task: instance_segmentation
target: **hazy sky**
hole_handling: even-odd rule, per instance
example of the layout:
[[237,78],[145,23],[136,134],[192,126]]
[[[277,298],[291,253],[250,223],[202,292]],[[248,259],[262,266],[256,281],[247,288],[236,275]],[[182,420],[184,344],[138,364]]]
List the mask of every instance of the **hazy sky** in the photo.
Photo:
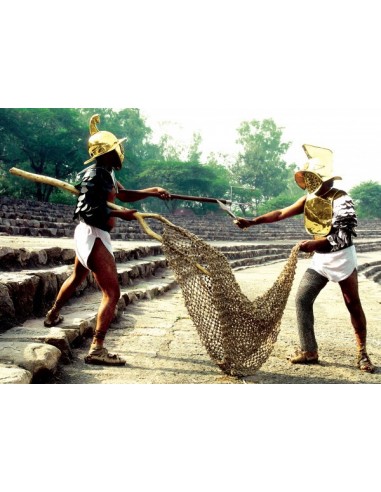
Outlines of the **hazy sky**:
[[238,136],[236,130],[242,121],[256,119],[272,118],[278,126],[284,128],[284,141],[293,142],[286,157],[287,162],[302,165],[307,159],[301,146],[305,143],[330,148],[334,153],[334,173],[344,178],[340,184],[348,189],[360,182],[371,180],[381,182],[381,157],[379,153],[381,134],[381,111],[376,109],[271,109],[267,110],[259,109],[220,108],[216,109],[188,108],[176,109],[142,108],[142,114],[147,117],[147,122],[158,134],[164,131],[186,143],[191,141],[193,132],[199,131],[203,138],[202,149],[204,158],[209,152],[236,153],[238,148],[235,142]]

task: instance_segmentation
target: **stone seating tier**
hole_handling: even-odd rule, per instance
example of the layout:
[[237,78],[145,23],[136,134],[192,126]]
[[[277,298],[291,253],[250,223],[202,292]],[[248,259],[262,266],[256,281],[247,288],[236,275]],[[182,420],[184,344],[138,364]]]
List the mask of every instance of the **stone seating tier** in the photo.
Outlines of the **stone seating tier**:
[[[76,223],[72,221],[73,205],[50,204],[28,200],[15,200],[8,197],[0,197],[0,234],[19,236],[52,237],[72,237]],[[295,240],[308,239],[309,237],[304,228],[302,218],[299,217],[276,223],[259,225],[249,231],[241,231],[233,224],[232,220],[222,212],[218,212],[207,216],[184,216],[165,214],[164,216],[173,223],[186,229],[204,239],[210,241],[237,241],[260,240]],[[142,230],[136,221],[126,222],[118,220],[116,226],[111,235],[113,239],[127,240],[151,240]],[[381,238],[381,220],[366,220],[360,219],[357,231],[359,238]],[[149,226],[156,232],[161,234],[163,227],[162,223],[148,218]]]
[[[61,282],[69,272],[70,267],[66,265],[61,267],[56,267],[43,271],[21,271],[17,273],[20,279],[12,278],[5,284],[0,282],[0,327],[0,383],[38,383],[49,382],[60,365],[71,364],[73,359],[72,349],[83,345],[84,340],[93,334],[100,297],[90,276],[65,308],[63,312],[65,319],[64,323],[57,328],[46,329],[42,322],[43,313],[30,311],[24,323],[16,322],[5,329],[4,318],[4,300],[7,293],[18,293],[12,300],[14,309],[24,312],[41,304],[41,299],[53,295],[52,287],[55,283],[54,274],[58,283],[61,275]],[[126,262],[118,263],[118,276],[121,287],[121,296],[116,309],[114,324],[120,318],[129,304],[145,299],[152,299],[163,294],[177,285],[171,271],[167,268],[165,259],[159,255],[143,255],[153,252],[145,249],[134,252],[138,258]],[[255,250],[245,250],[245,245],[233,245],[220,248],[228,258],[233,268],[238,269],[253,265],[279,261],[288,257],[290,245],[280,245],[279,249],[263,245],[256,245]],[[371,261],[368,254],[367,262],[359,265],[359,272],[381,284],[381,260]],[[366,250],[373,243],[365,242],[358,246]],[[257,249],[261,249],[261,254],[257,255]],[[117,259],[125,260],[123,255]],[[37,294],[33,295],[33,288]]]
[[[80,344],[93,333],[100,294],[91,274],[81,285],[65,311],[65,325],[59,328],[45,329],[41,321],[63,282],[71,272],[74,256],[74,249],[55,246],[39,248],[35,250],[15,247],[0,247],[0,364],[8,370],[17,366],[24,376],[28,375],[26,382],[48,381],[59,365],[70,363],[71,348]],[[121,295],[117,308],[116,316],[121,315],[129,304],[158,296],[177,285],[172,272],[168,267],[160,244],[151,242],[143,246],[120,249],[116,248],[115,252]],[[281,261],[287,258],[294,243],[294,239],[282,242],[260,243],[261,242],[233,243],[230,236],[226,244],[213,243],[227,258],[232,268],[236,270],[253,266]],[[369,278],[381,283],[381,261],[371,261],[367,259],[367,263],[359,266],[359,271]],[[360,252],[379,252],[381,248],[381,239],[356,240],[356,249]],[[147,235],[142,236],[147,241]]]
[[[0,247],[0,332],[31,317],[42,316],[54,299],[61,285],[71,273],[75,254],[73,249],[56,247],[48,248],[41,248],[36,251],[32,251],[22,248]],[[165,271],[168,267],[160,243],[126,249],[115,249],[114,253],[117,264],[120,285],[124,286],[149,277],[155,276],[157,270]],[[238,244],[213,245],[223,253],[234,269],[267,263],[286,259],[295,243],[291,242],[280,244]],[[366,241],[357,243],[356,247],[359,252],[376,251],[381,250],[381,240],[377,242]],[[87,279],[77,290],[77,295],[81,295],[89,289],[97,289],[91,274]]]

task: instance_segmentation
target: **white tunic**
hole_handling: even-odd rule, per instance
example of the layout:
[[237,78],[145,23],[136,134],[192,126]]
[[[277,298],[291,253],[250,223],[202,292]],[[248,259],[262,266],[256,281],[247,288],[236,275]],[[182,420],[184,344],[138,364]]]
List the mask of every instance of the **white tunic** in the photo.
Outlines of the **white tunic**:
[[335,282],[339,282],[349,277],[357,267],[357,257],[355,247],[354,245],[346,248],[332,253],[314,253],[310,267],[312,269],[329,280]]
[[113,254],[110,234],[108,232],[93,226],[91,226],[81,221],[77,226],[74,233],[75,247],[76,254],[80,262],[85,268],[89,269],[87,262],[93,247],[96,239],[99,238],[103,243],[110,253]]

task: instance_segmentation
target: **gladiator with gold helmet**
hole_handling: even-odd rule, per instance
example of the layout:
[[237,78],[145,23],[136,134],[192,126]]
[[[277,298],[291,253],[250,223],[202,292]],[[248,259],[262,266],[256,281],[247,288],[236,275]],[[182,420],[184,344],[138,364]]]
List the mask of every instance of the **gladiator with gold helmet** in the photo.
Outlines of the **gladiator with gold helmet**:
[[121,171],[124,158],[123,143],[127,138],[118,138],[109,131],[99,130],[97,126],[100,122],[100,115],[94,115],[89,119],[90,136],[88,142],[89,159],[83,163],[89,166],[78,175],[83,175],[77,187],[79,194],[74,213],[74,219],[78,221],[74,235],[76,256],[72,275],[64,282],[51,309],[47,313],[44,323],[46,327],[56,326],[64,320],[59,311],[75,292],[76,288],[84,281],[90,270],[102,293],[102,300],[97,314],[95,332],[88,354],[84,361],[89,364],[116,366],[125,365],[126,361],[117,354],[110,354],[104,346],[105,337],[114,315],[120,292],[117,272],[110,234],[117,218],[128,221],[133,220],[136,210],[121,208],[117,210],[108,207],[108,202],[114,203],[116,198],[125,202],[134,202],[150,196],[166,199],[171,197],[164,188],[154,187],[136,191],[125,189],[115,176],[115,170]]
[[302,168],[295,173],[295,182],[308,193],[289,206],[251,219],[237,218],[235,223],[242,229],[264,223],[277,222],[303,213],[305,229],[311,235],[311,239],[300,242],[300,250],[309,253],[313,253],[311,262],[301,281],[296,296],[296,310],[300,347],[290,361],[294,364],[314,364],[319,363],[318,345],[315,337],[313,305],[318,295],[329,281],[338,283],[342,291],[345,304],[350,314],[350,319],[355,332],[357,351],[357,366],[360,370],[372,373],[375,369],[366,351],[366,318],[359,299],[357,272],[357,257],[353,239],[356,235],[357,219],[353,201],[345,191],[333,187],[334,181],[342,178],[333,174],[333,152],[329,149],[304,143],[303,149],[308,159]]

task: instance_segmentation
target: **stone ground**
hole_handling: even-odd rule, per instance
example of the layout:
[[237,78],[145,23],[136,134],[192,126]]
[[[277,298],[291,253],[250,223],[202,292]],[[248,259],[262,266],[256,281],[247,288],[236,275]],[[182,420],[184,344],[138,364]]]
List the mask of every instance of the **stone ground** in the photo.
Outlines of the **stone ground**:
[[[117,352],[127,360],[127,366],[115,368],[86,365],[83,359],[87,352],[90,341],[75,349],[73,363],[61,367],[52,383],[61,384],[353,384],[381,384],[381,329],[380,318],[381,286],[363,276],[359,276],[360,293],[368,324],[368,352],[377,368],[375,374],[367,374],[358,370],[355,365],[356,352],[353,331],[338,284],[329,283],[319,296],[315,304],[316,331],[319,347],[321,364],[309,366],[289,364],[287,357],[293,353],[298,343],[295,319],[294,298],[299,281],[309,263],[308,259],[300,259],[293,287],[283,318],[279,337],[269,358],[253,377],[237,378],[225,375],[210,359],[201,343],[196,330],[185,307],[180,289],[173,290],[160,297],[128,306],[118,323],[112,325],[107,336],[107,346],[110,352]],[[271,286],[284,265],[284,261],[262,266],[252,267],[234,272],[243,292],[251,299],[261,294]],[[360,253],[358,262],[373,261],[379,257],[379,253]],[[66,310],[77,309],[77,306],[68,306]]]
[[[107,337],[107,348],[125,357],[128,364],[124,367],[112,368],[86,365],[83,360],[91,340],[86,340],[83,345],[73,350],[74,358],[71,364],[61,366],[52,382],[57,384],[278,384],[381,384],[381,325],[380,320],[381,286],[359,274],[360,294],[368,322],[368,352],[377,368],[376,373],[371,375],[360,372],[355,366],[355,345],[353,332],[338,284],[329,283],[319,296],[315,304],[316,331],[320,352],[321,364],[311,366],[291,365],[287,359],[293,352],[298,343],[294,304],[295,293],[300,279],[310,260],[299,258],[295,280],[283,318],[280,333],[271,356],[254,376],[239,379],[225,375],[210,359],[201,343],[196,330],[184,304],[181,292],[178,288],[156,298],[129,305],[117,323],[112,324]],[[279,262],[234,271],[243,292],[251,299],[261,294],[271,286],[285,263]],[[72,238],[20,238],[1,236],[1,244],[32,249],[56,246],[72,248],[73,244]],[[82,298],[69,303],[62,313],[84,309],[86,300]],[[358,253],[359,263],[379,260],[379,252]],[[131,247],[147,243],[143,241],[130,242],[113,241],[114,248]]]

